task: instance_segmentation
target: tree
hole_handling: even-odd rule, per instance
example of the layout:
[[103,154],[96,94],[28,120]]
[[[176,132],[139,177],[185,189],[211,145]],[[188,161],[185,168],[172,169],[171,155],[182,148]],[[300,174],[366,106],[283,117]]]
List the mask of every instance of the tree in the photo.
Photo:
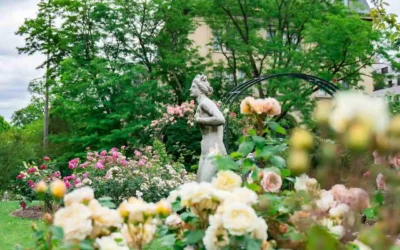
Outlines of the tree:
[[0,133],[2,133],[10,129],[10,126],[8,122],[6,121],[5,121],[4,117],[0,116]]
[[[368,21],[362,20],[361,16],[345,7],[340,1],[280,1],[273,0],[251,1],[247,0],[205,1],[199,0],[198,5],[198,15],[203,17],[214,33],[214,40],[227,61],[221,65],[222,73],[232,75],[234,85],[238,84],[238,73],[243,72],[248,79],[271,74],[293,72],[311,74],[331,81],[335,78],[340,81],[344,81],[354,88],[360,79],[361,69],[372,64],[374,53],[374,43],[380,39],[379,32],[372,29]],[[317,90],[305,82],[281,78],[277,80],[270,81],[266,84],[257,86],[259,96],[263,97],[266,93],[271,96],[277,96],[283,104],[284,111],[280,119],[293,107],[303,111],[311,110],[312,100],[309,95]]]
[[44,110],[43,143],[44,149],[47,150],[48,140],[49,114],[50,96],[50,88],[55,84],[56,76],[56,72],[62,59],[66,56],[66,51],[64,47],[63,41],[54,23],[59,12],[58,11],[53,3],[54,0],[41,0],[38,4],[39,10],[36,18],[26,20],[16,33],[18,35],[25,36],[25,46],[18,48],[19,53],[33,54],[38,53],[46,55],[46,60],[39,65],[38,68],[45,68],[45,80],[39,83],[43,84],[42,91],[37,94],[42,94],[44,97]]

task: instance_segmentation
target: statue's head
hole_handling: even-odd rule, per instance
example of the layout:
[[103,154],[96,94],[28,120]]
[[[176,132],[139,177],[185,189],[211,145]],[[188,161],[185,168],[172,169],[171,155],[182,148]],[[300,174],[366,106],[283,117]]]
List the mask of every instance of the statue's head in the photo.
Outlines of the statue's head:
[[200,74],[195,77],[192,83],[192,85],[190,89],[190,96],[194,98],[196,98],[202,94],[209,96],[212,94],[213,90],[208,81],[206,76],[202,74]]

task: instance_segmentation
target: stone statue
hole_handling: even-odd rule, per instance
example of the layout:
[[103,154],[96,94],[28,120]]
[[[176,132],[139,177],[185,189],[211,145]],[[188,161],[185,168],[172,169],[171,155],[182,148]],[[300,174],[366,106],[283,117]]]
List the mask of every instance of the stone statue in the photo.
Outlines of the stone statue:
[[195,121],[199,126],[202,134],[201,149],[201,153],[196,181],[199,182],[211,182],[213,176],[216,174],[217,170],[209,156],[210,153],[217,153],[223,155],[227,153],[223,141],[223,126],[225,122],[225,118],[214,102],[210,100],[207,96],[211,95],[213,91],[205,75],[197,75],[193,81],[190,90],[190,94],[192,98],[195,98],[198,105],[195,116]]

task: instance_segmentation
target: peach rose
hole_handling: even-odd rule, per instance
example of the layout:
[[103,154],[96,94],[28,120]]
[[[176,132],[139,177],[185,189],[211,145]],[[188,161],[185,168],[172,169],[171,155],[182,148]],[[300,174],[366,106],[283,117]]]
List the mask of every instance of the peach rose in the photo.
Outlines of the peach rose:
[[255,113],[260,114],[263,112],[264,100],[260,99],[256,99],[255,101],[253,98],[253,100],[249,102],[251,108]]
[[245,97],[247,98],[243,99],[240,105],[240,109],[242,114],[251,114],[252,110],[251,109],[250,103],[254,101],[254,98],[252,97]]
[[282,181],[281,176],[273,172],[269,172],[264,172],[263,177],[261,181],[261,185],[266,192],[276,193],[279,192],[280,189],[282,185]]
[[278,101],[274,98],[267,98],[266,101],[268,101],[270,106],[271,106],[271,107],[268,112],[267,114],[270,116],[276,116],[281,114],[281,106]]

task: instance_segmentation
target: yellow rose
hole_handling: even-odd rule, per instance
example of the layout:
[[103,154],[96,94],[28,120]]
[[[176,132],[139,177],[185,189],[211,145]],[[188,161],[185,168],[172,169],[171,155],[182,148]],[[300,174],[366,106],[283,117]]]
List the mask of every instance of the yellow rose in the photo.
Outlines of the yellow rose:
[[40,181],[40,182],[36,184],[35,191],[38,193],[43,193],[47,192],[48,188],[47,184],[43,181]]
[[289,142],[291,146],[295,149],[301,149],[308,150],[312,148],[313,144],[313,137],[311,134],[311,133],[306,130],[299,128],[295,128],[297,129],[294,129],[291,137]]
[[64,196],[67,190],[67,188],[64,182],[60,180],[56,179],[58,180],[53,181],[50,185],[50,189],[52,194],[55,198],[62,199]]

